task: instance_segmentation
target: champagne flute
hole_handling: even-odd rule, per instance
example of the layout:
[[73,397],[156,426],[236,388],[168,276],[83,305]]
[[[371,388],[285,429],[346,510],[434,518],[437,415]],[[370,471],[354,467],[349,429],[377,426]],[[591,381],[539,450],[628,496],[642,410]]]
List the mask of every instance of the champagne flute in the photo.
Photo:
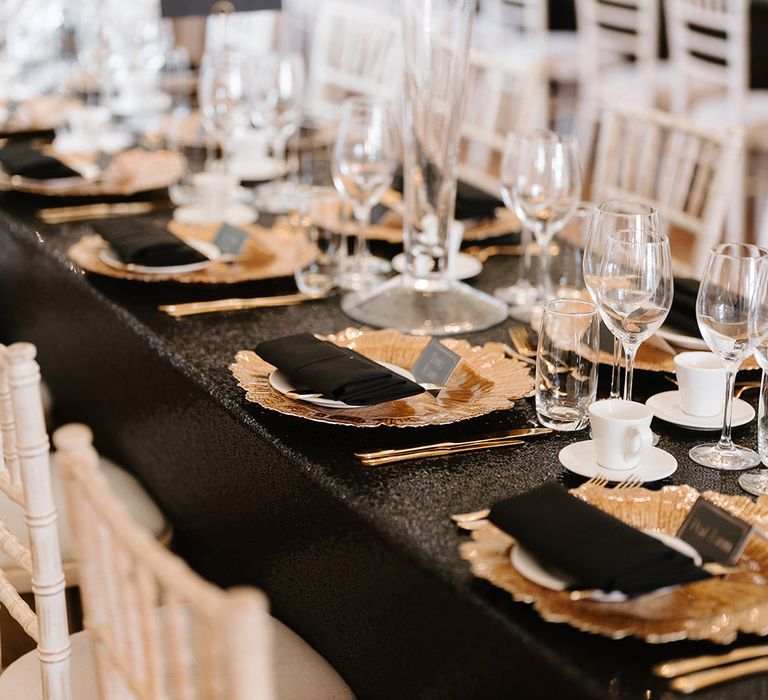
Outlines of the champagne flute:
[[692,460],[707,467],[722,470],[743,470],[760,464],[760,456],[753,450],[734,444],[731,437],[732,406],[735,377],[739,366],[753,351],[752,340],[748,331],[748,321],[758,279],[759,265],[768,254],[766,250],[752,245],[727,243],[714,246],[711,250],[706,262],[697,298],[696,313],[698,324],[703,338],[710,350],[720,357],[726,370],[726,389],[724,405],[722,434],[719,443],[699,445],[690,450],[689,455]]
[[371,98],[356,97],[346,100],[342,106],[340,123],[331,161],[331,167],[334,184],[341,195],[352,205],[358,229],[353,257],[346,262],[341,281],[342,287],[357,290],[377,281],[377,273],[389,271],[389,263],[370,254],[365,233],[369,223],[371,210],[391,184],[397,161],[397,155],[394,146],[391,120],[387,103]]
[[556,297],[550,273],[550,244],[555,233],[562,228],[571,215],[581,195],[581,177],[576,137],[540,130],[520,135],[515,149],[517,165],[516,170],[509,183],[516,212],[522,223],[532,229],[538,245],[540,270],[537,303],[541,305]]
[[[759,269],[755,293],[748,316],[748,333],[753,349],[754,356],[762,370],[758,416],[758,452],[764,465],[768,466],[768,277],[768,260],[763,260],[758,263]],[[768,495],[768,472],[764,469],[759,472],[743,474],[739,477],[739,483],[742,488],[753,495]]]
[[640,344],[649,337],[662,325],[670,310],[673,294],[673,279],[668,236],[656,232],[625,229],[613,233],[608,237],[597,284],[598,306],[603,320],[614,335],[621,341],[625,354],[627,367],[624,394],[624,400],[632,400],[633,375],[635,355]]
[[[655,207],[638,202],[622,200],[609,200],[600,204],[592,219],[583,252],[583,280],[592,299],[597,305],[597,283],[607,240],[612,233],[619,230],[650,231],[655,232],[660,230],[659,212]],[[620,398],[621,394],[620,370],[621,344],[618,338],[614,336],[613,364],[611,378],[610,398]]]

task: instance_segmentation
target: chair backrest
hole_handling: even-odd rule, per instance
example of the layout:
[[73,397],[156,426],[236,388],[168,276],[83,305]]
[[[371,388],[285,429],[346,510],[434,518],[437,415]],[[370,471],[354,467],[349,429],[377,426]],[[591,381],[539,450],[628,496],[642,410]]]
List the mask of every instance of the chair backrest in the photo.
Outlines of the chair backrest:
[[579,40],[582,55],[580,65],[580,84],[586,90],[599,89],[599,78],[605,68],[613,67],[632,60],[637,69],[643,93],[651,97],[655,81],[659,28],[659,9],[658,0],[622,0],[621,4],[610,0],[576,0]]
[[474,49],[470,53],[468,70],[466,103],[462,125],[458,172],[461,179],[495,196],[499,196],[501,186],[500,169],[506,136],[509,131],[526,131],[543,127],[546,119],[546,103],[547,95],[543,60],[520,65],[498,54],[493,54]]
[[349,96],[358,95],[396,101],[402,70],[401,20],[397,15],[383,10],[373,9],[364,3],[333,0],[326,0],[320,6],[317,16],[311,54],[309,82],[306,109],[311,116],[332,120],[337,117],[340,104]]
[[742,134],[739,130],[709,131],[681,117],[665,112],[632,108],[606,108],[602,115],[591,198],[597,202],[613,199],[630,199],[657,206],[662,220],[670,229],[673,255],[676,249],[675,236],[691,235],[690,249],[686,251],[688,260],[677,264],[678,273],[701,274],[708,249],[720,240],[742,147]]
[[476,22],[480,24],[493,24],[506,31],[513,30],[523,33],[533,38],[540,38],[546,36],[548,24],[548,8],[546,0],[482,0]]
[[14,533],[0,520],[0,549],[20,567],[31,574],[36,613],[32,611],[0,569],[0,603],[36,642],[41,668],[44,700],[71,700],[70,669],[70,647],[65,598],[65,585],[58,537],[56,509],[51,486],[49,448],[40,389],[40,376],[35,347],[28,343],[17,343],[8,347],[0,346],[0,432],[2,436],[2,463],[0,467],[0,490],[24,511],[29,547],[23,545],[18,533]]
[[72,531],[80,566],[85,625],[93,642],[100,694],[104,700],[151,700],[170,698],[190,700],[270,700],[273,696],[269,617],[266,598],[254,589],[237,589],[227,593],[200,578],[183,561],[160,545],[152,535],[134,522],[122,503],[115,497],[98,468],[98,456],[91,444],[91,432],[86,426],[73,424],[59,428],[53,436],[68,503]]
[[206,18],[205,35],[205,51],[229,49],[235,50],[245,55],[257,55],[275,48],[278,36],[280,12],[271,10],[261,10],[257,11],[227,12],[213,13]]
[[705,94],[707,89],[726,92],[735,118],[741,117],[743,109],[743,100],[748,87],[748,60],[749,42],[748,37],[749,3],[744,0],[675,0],[667,4],[670,52],[673,66],[674,84],[672,94],[672,105],[675,112],[683,113],[690,107],[692,88]]

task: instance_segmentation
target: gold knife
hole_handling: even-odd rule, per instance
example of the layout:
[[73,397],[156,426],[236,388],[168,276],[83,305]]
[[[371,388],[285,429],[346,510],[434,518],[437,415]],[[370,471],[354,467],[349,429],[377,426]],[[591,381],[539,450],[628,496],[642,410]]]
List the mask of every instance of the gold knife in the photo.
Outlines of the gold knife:
[[293,294],[265,297],[243,298],[231,298],[212,301],[206,301],[164,305],[159,306],[158,309],[176,318],[193,315],[217,312],[222,312],[293,305],[308,301],[320,299],[326,297],[315,297],[298,293]]
[[678,677],[670,683],[670,687],[685,694],[691,693],[703,688],[737,678],[758,673],[768,672],[768,659],[756,659],[754,660],[723,667],[698,672]]
[[139,215],[169,206],[164,202],[128,202],[111,204],[103,203],[63,207],[45,208],[37,211],[37,216],[45,222],[55,224],[111,217]]
[[672,678],[682,675],[711,668],[725,664],[768,655],[768,645],[754,645],[735,649],[725,654],[705,655],[689,658],[678,659],[658,664],[652,668],[654,675],[666,678]]
[[463,441],[443,442],[418,446],[401,448],[381,449],[368,452],[354,453],[357,458],[369,460],[403,454],[408,454],[439,449],[455,448],[464,446],[479,445],[511,438],[518,438],[548,434],[553,430],[549,428],[534,427],[530,428],[513,429]]
[[365,466],[378,466],[412,459],[452,455],[467,452],[524,444],[524,440],[514,439],[507,439],[483,443],[458,447],[436,449],[404,454],[397,454],[390,456],[373,459],[360,459]]

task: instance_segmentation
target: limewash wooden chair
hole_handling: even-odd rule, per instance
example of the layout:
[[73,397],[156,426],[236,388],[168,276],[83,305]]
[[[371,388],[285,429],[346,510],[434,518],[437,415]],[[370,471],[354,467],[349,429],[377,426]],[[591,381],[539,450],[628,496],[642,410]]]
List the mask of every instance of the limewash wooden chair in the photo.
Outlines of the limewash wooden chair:
[[[76,700],[273,700],[346,700],[354,697],[349,688],[326,661],[294,633],[269,615],[266,597],[256,589],[242,588],[226,592],[201,579],[182,560],[160,545],[153,536],[133,520],[98,468],[98,456],[92,446],[90,429],[74,424],[58,429],[54,435],[72,519],[73,534],[81,570],[81,583],[86,631],[72,636],[72,678]],[[41,696],[35,657],[29,654],[10,666],[0,681],[0,698],[4,687],[15,689],[7,696],[35,700]]]

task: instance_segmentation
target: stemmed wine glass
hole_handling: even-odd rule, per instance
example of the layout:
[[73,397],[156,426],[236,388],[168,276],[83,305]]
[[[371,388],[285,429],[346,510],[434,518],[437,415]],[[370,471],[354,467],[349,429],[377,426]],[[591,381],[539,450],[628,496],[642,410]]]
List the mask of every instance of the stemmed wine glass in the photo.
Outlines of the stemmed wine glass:
[[[531,248],[532,236],[531,229],[524,224],[521,228],[520,242],[521,254],[518,260],[516,282],[511,285],[495,289],[493,295],[512,306],[525,306],[534,301],[538,291],[531,283]],[[515,206],[512,192],[518,166],[518,151],[519,135],[513,131],[506,136],[500,171],[501,195],[507,209],[514,210]]]
[[760,264],[765,262],[768,251],[751,245],[726,243],[714,246],[708,255],[697,298],[696,313],[698,324],[703,338],[710,350],[720,357],[726,371],[726,387],[722,434],[719,443],[699,445],[690,450],[689,455],[692,460],[707,467],[723,470],[743,470],[760,464],[760,456],[753,450],[734,444],[731,438],[732,407],[735,377],[740,363],[751,354],[753,349],[752,338],[748,332],[748,321],[756,289]]
[[624,390],[624,400],[631,400],[635,356],[639,345],[659,328],[666,318],[671,306],[673,294],[673,279],[669,241],[666,235],[650,231],[625,229],[612,233],[607,240],[597,284],[598,306],[601,316],[611,332],[621,341],[626,356],[626,378]]
[[[253,65],[253,77],[249,84],[251,120],[255,127],[267,129],[271,136],[274,156],[288,171],[286,154],[288,141],[298,130],[301,124],[305,86],[305,70],[302,56],[294,52],[271,51],[255,57]],[[287,211],[295,205],[296,187],[291,181],[282,180],[261,186],[257,194],[257,200],[260,208],[275,213]]]
[[[748,333],[753,349],[754,356],[762,370],[758,416],[758,452],[764,465],[768,466],[768,260],[758,262],[759,269],[755,291],[748,317]],[[768,495],[768,472],[761,470],[760,472],[743,474],[739,477],[739,483],[742,488],[753,495]]]
[[516,212],[522,223],[533,230],[539,250],[540,275],[537,302],[541,305],[555,297],[550,271],[550,244],[555,233],[562,228],[570,216],[580,198],[581,190],[581,177],[576,137],[540,130],[518,136],[514,149],[516,166],[508,184]]
[[[611,234],[619,230],[628,230],[656,232],[660,230],[659,209],[639,202],[620,200],[609,200],[600,204],[592,219],[583,252],[583,276],[585,285],[593,301],[598,304],[597,285],[607,241]],[[620,370],[621,344],[618,338],[614,337],[613,365],[611,379],[610,398],[620,398],[621,394]]]
[[393,142],[392,125],[388,103],[370,98],[356,97],[344,101],[341,110],[341,118],[335,145],[332,154],[331,167],[334,184],[341,195],[352,205],[358,229],[353,256],[346,262],[341,281],[342,287],[349,289],[360,289],[378,281],[375,274],[388,271],[388,263],[371,255],[365,234],[370,218],[371,209],[379,200],[391,183],[397,162],[397,154]]

